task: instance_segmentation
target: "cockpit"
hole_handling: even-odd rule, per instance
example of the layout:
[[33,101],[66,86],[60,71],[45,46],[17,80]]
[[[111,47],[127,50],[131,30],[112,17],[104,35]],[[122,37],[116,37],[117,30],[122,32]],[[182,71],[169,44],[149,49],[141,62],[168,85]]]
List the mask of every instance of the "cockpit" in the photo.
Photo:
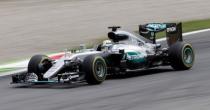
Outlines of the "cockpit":
[[124,31],[118,30],[114,32],[109,32],[108,34],[108,38],[114,43],[124,44],[137,45],[141,45],[145,44],[145,41],[140,38],[142,37],[137,34],[132,33]]
[[121,30],[118,30],[119,27],[109,27],[113,30],[112,31],[108,33],[108,36],[109,40],[104,40],[102,44],[98,45],[96,50],[100,51],[103,50],[111,50],[115,48],[115,47],[119,48],[117,47],[128,48],[130,47],[135,48],[148,47],[148,45],[147,41],[143,37],[136,33],[133,33]]

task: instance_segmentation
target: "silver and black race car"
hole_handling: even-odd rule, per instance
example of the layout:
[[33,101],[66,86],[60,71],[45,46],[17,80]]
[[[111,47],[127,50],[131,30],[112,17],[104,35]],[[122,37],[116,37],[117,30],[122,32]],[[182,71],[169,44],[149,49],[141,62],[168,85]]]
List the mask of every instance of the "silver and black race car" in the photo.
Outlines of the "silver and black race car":
[[[181,23],[148,23],[150,24],[139,25],[139,34],[132,33],[118,29],[121,27],[117,26],[110,27],[108,28],[112,30],[108,34],[109,40],[105,40],[95,48],[87,49],[83,46],[80,50],[66,52],[61,58],[57,60],[53,60],[45,55],[36,55],[31,58],[29,62],[27,71],[12,75],[12,83],[25,83],[29,84],[50,83],[65,83],[86,82],[89,84],[99,84],[103,82],[108,74],[112,75],[123,74],[129,71],[133,71],[137,70],[153,68],[159,66],[172,66],[176,70],[185,70],[189,69],[193,66],[194,60],[194,52],[191,44],[184,42],[182,38],[182,28]],[[160,44],[156,43],[156,33],[161,32],[166,31],[166,39],[168,46],[163,49]]]

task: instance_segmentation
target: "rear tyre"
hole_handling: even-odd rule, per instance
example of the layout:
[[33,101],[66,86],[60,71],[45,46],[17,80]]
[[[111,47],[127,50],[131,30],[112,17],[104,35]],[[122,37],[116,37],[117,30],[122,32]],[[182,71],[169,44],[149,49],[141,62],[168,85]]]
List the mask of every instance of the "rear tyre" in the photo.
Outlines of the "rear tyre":
[[169,60],[171,64],[172,67],[176,70],[185,70],[189,69],[193,66],[195,57],[193,48],[192,48],[191,44],[183,42],[176,42],[175,44],[171,45],[171,47],[169,49]]
[[28,64],[28,73],[34,73],[38,76],[38,80],[40,81],[43,80],[47,80],[43,78],[43,74],[52,66],[52,60],[48,57],[44,55],[36,55],[34,56],[30,59],[30,60]]
[[84,72],[85,72],[85,78],[88,84],[92,84],[92,85],[96,84],[100,84],[101,83],[105,80],[107,73],[107,66],[105,61],[101,56],[95,55],[89,55],[91,56],[87,56],[84,60],[82,67]]

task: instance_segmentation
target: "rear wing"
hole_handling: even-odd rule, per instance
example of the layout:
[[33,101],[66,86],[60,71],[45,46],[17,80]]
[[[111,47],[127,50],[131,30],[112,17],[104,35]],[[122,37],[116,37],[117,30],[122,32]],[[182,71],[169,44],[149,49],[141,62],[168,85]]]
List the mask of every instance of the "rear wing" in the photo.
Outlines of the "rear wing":
[[166,37],[168,45],[170,46],[176,42],[179,41],[183,41],[182,34],[182,23],[147,23],[149,24],[139,25],[139,34],[153,42],[155,45],[156,41],[156,33],[165,31],[166,33]]

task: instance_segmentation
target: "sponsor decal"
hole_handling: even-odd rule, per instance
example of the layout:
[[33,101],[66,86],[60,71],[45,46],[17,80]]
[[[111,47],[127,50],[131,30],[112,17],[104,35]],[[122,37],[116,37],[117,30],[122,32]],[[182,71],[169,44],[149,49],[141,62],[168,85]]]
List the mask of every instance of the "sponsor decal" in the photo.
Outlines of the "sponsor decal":
[[166,29],[167,33],[176,32],[176,27],[170,27]]
[[127,60],[133,63],[140,63],[145,62],[145,59],[143,55],[139,52],[127,52]]

